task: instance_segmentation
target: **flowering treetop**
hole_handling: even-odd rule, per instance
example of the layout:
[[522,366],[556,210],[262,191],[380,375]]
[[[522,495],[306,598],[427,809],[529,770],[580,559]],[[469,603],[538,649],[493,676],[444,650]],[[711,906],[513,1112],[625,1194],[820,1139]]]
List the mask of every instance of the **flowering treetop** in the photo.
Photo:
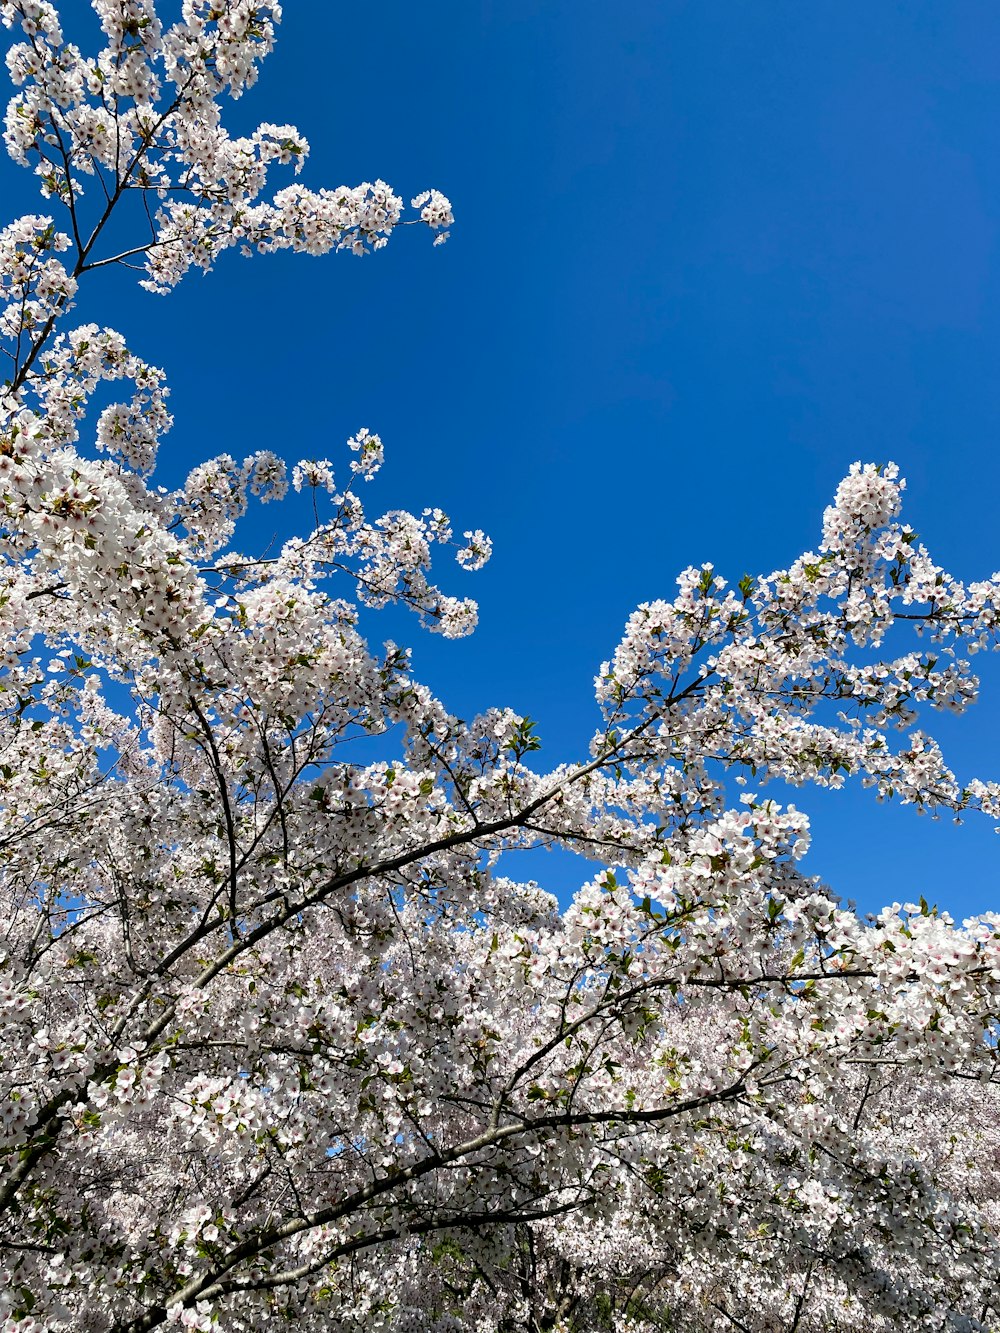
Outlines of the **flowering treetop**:
[[[855,465],[825,515],[817,548],[773,574],[729,584],[709,565],[682,573],[675,596],[639,607],[595,683],[600,711],[589,754],[545,770],[530,720],[500,708],[464,723],[411,676],[405,650],[371,651],[359,628],[370,609],[398,601],[446,636],[471,631],[476,609],[431,581],[432,548],[455,541],[441,510],[367,517],[359,492],[382,464],[382,440],[366,428],[349,439],[348,461],[284,460],[267,450],[206,460],[174,491],[155,485],[156,447],[171,425],[165,378],[112,329],[68,322],[78,284],[103,265],[138,262],[157,293],[227,249],[377,250],[403,215],[401,201],[382,183],[315,193],[293,185],[261,203],[272,167],[300,167],[308,146],[294,128],[267,124],[246,140],[226,135],[218,102],[247,88],[272,44],[279,7],[239,0],[184,0],[179,22],[164,28],[149,0],[94,0],[106,43],[95,60],[64,41],[56,7],[41,0],[4,0],[0,13],[21,32],[7,62],[18,89],[6,118],[10,155],[35,168],[54,217],[21,217],[0,233],[1,337],[10,368],[0,411],[0,898],[0,1317],[3,1333],[141,1333],[162,1326],[250,1331],[284,1320],[307,1330],[650,1330],[991,1329],[998,1319],[996,1020],[1000,982],[1000,915],[956,923],[921,900],[863,921],[798,868],[809,839],[805,816],[768,796],[768,781],[837,787],[850,777],[922,809],[1000,813],[998,785],[958,779],[923,725],[933,709],[965,710],[978,690],[966,655],[995,641],[1000,578],[965,585],[942,571],[899,516],[903,485],[894,466]],[[266,560],[232,546],[248,504],[281,499],[289,483],[316,496],[316,527]],[[546,844],[571,848],[595,864],[570,906],[500,873],[502,852]],[[112,219],[138,199],[142,231],[123,252],[102,250]],[[439,239],[452,219],[447,199],[432,190],[413,202]],[[456,556],[473,570],[489,559],[489,538],[466,530]],[[380,760],[356,759],[362,736],[382,737]],[[121,382],[127,400],[100,408],[106,385]]]

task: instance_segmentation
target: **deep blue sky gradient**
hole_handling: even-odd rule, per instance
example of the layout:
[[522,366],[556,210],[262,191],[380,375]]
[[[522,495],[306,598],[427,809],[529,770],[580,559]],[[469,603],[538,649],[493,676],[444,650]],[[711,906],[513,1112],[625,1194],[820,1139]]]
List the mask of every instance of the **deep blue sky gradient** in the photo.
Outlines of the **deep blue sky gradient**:
[[[273,447],[287,457],[344,457],[342,441],[362,424],[382,433],[389,459],[369,498],[371,508],[443,506],[462,528],[484,527],[496,540],[494,563],[476,577],[441,566],[444,587],[479,597],[483,621],[473,640],[452,644],[370,617],[368,634],[414,640],[416,670],[461,716],[505,703],[536,718],[550,763],[582,755],[596,720],[591,680],[638,601],[670,594],[679,569],[709,559],[732,578],[785,564],[817,541],[823,508],[852,460],[897,461],[910,481],[906,516],[942,563],[965,578],[1000,569],[996,509],[1000,428],[1000,9],[990,0],[809,0],[689,0],[444,0],[430,7],[388,0],[377,7],[288,0],[278,48],[253,91],[231,110],[234,130],[265,120],[297,123],[314,146],[303,180],[326,186],[383,176],[406,197],[434,184],[452,197],[458,220],[450,244],[435,250],[420,230],[401,231],[376,258],[228,257],[210,278],[193,277],[165,301],[137,291],[129,274],[104,273],[80,313],[121,327],[140,353],[169,370],[177,423],[166,449],[164,482],[213,453]],[[982,818],[958,828],[850,792],[800,794],[816,825],[808,868],[867,909],[922,893],[958,914],[996,908],[994,831]],[[937,727],[961,776],[999,777],[1000,663],[985,662],[984,701],[968,716]],[[28,175],[4,166],[0,178],[10,211],[36,210]],[[262,509],[244,549],[287,533],[295,514]],[[580,876],[556,858],[531,862],[531,872],[564,891]]]

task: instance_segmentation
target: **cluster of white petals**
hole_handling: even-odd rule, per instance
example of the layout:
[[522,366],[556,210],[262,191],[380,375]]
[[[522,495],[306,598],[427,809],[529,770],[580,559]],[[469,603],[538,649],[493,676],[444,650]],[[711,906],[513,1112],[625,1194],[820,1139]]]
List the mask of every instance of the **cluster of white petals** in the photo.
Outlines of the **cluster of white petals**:
[[[298,175],[309,153],[308,141],[293,125],[264,122],[250,135],[233,138],[223,126],[219,98],[239,96],[256,81],[259,63],[272,49],[281,6],[250,0],[184,0],[179,21],[165,26],[150,0],[93,0],[107,42],[95,60],[65,41],[55,6],[33,0],[2,0],[0,17],[24,37],[8,50],[7,67],[18,90],[7,108],[4,139],[11,158],[36,170],[44,194],[67,205],[78,250],[78,273],[105,263],[141,259],[146,272],[142,286],[165,294],[192,268],[208,271],[224,251],[237,245],[246,253],[290,249],[317,255],[340,249],[360,255],[382,248],[403,218],[403,201],[384,181],[320,190],[290,184],[266,198],[272,169],[291,167]],[[46,319],[45,296],[65,307],[72,297],[73,279],[33,253],[42,219],[22,219],[6,243],[29,245],[19,280],[38,286],[39,316]],[[149,238],[120,254],[98,254],[106,222],[105,201],[134,201]],[[454,219],[450,203],[438,190],[428,190],[414,199],[419,221],[436,233],[435,245],[446,239]],[[86,226],[88,195],[101,184],[93,226]]]
[[20,218],[0,232],[0,300],[4,301],[0,313],[0,336],[15,342],[29,337],[71,304],[77,289],[76,280],[55,256],[72,244],[68,235],[55,231],[50,217],[28,215]]
[[[963,713],[979,692],[969,658],[997,641],[1000,575],[966,584],[940,568],[900,516],[903,483],[893,466],[854,465],[824,516],[819,545],[783,569],[731,585],[708,564],[683,571],[675,595],[639,606],[596,682],[599,726],[577,763],[547,763],[532,720],[504,707],[463,722],[412,676],[405,649],[372,650],[361,629],[373,610],[395,603],[447,638],[475,627],[476,603],[444,592],[430,578],[435,549],[450,545],[462,570],[480,569],[492,543],[435,508],[368,516],[356,490],[383,466],[381,437],[360,428],[339,461],[285,459],[269,448],[207,458],[173,489],[156,484],[157,446],[172,424],[164,373],[99,324],[60,328],[86,274],[140,256],[147,286],[161,292],[226,249],[377,250],[402,218],[402,201],[382,182],[323,192],[292,186],[261,202],[272,167],[300,167],[309,146],[293,127],[270,123],[237,140],[222,129],[219,97],[247,90],[273,41],[279,6],[250,0],[185,0],[170,27],[149,0],[94,0],[106,46],[91,60],[66,41],[48,0],[0,0],[3,22],[16,28],[6,142],[64,220],[24,216],[0,233],[0,339],[11,363],[0,416],[0,1333],[149,1333],[159,1327],[238,1333],[288,1326],[309,1333],[717,1333],[987,1333],[1000,1327],[1000,914],[957,923],[910,888],[876,917],[863,919],[804,871],[810,824],[773,786],[860,784],[923,811],[1000,819],[1000,783],[956,775],[932,733],[934,712]],[[510,873],[516,851],[550,846],[581,856],[581,886],[568,905]],[[234,547],[251,506],[285,499],[310,512],[311,528],[261,555]],[[120,256],[101,253],[107,218],[148,197],[153,232]],[[449,201],[430,190],[411,205],[440,239],[453,221]],[[93,180],[103,181],[91,226],[84,223]]]

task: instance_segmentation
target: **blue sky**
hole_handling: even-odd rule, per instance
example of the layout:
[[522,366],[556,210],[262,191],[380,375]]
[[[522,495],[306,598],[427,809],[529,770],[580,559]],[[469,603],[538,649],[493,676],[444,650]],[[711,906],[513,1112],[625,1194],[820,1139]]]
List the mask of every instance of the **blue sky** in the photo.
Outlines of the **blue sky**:
[[[421,232],[405,230],[377,257],[229,259],[208,279],[191,278],[168,300],[138,292],[127,274],[102,274],[80,313],[121,327],[141,354],[169,370],[177,424],[167,443],[167,482],[207,455],[272,447],[289,458],[342,455],[342,440],[363,424],[383,435],[388,464],[369,497],[373,508],[443,506],[459,528],[482,527],[496,540],[494,562],[479,576],[440,570],[446,589],[479,597],[482,625],[472,640],[449,644],[411,630],[417,672],[462,716],[496,703],[533,715],[552,763],[582,754],[595,721],[591,679],[638,601],[669,594],[682,567],[709,559],[732,578],[777,567],[817,541],[822,510],[852,460],[896,460],[909,480],[907,517],[943,564],[966,578],[1000,569],[995,511],[1000,471],[1000,263],[1000,9],[987,0],[815,1],[659,0],[445,0],[430,7],[390,0],[373,7],[287,0],[278,49],[230,119],[237,130],[262,120],[297,123],[314,147],[303,179],[317,187],[384,177],[406,197],[433,184],[453,198],[457,219],[451,243],[435,250]],[[801,794],[816,831],[807,867],[866,908],[922,893],[958,914],[995,907],[995,836],[989,821],[935,822],[851,792]],[[961,776],[999,777],[1000,663],[984,662],[984,700],[969,716],[937,727]],[[0,185],[11,212],[35,209],[29,175],[5,165]],[[287,522],[271,508],[260,511],[260,542]],[[565,889],[577,876],[554,860],[552,884]],[[400,634],[373,617],[368,635]]]

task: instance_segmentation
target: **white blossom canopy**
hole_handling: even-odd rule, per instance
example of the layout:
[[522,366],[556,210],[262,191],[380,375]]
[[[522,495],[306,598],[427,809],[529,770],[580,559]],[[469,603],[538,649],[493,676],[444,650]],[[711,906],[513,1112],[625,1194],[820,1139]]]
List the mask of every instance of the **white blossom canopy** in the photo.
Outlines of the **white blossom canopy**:
[[[10,365],[0,404],[0,1319],[2,1333],[142,1333],[163,1326],[248,1333],[286,1323],[305,1330],[533,1333],[996,1329],[1000,1326],[996,1017],[1000,987],[1000,915],[956,923],[921,900],[864,921],[797,868],[810,836],[803,814],[768,797],[768,781],[838,787],[850,778],[919,808],[1000,816],[1000,787],[956,778],[922,722],[932,709],[964,710],[978,690],[966,656],[995,642],[1000,576],[965,585],[941,570],[899,516],[903,485],[894,466],[855,465],[826,512],[818,546],[785,569],[731,586],[710,567],[685,570],[674,597],[640,606],[597,681],[598,722],[588,756],[546,770],[530,720],[500,709],[463,723],[411,676],[403,649],[373,653],[358,628],[369,609],[400,602],[445,636],[471,632],[477,609],[430,581],[432,547],[453,544],[469,569],[489,559],[489,538],[470,529],[459,544],[441,510],[367,517],[359,492],[383,462],[380,436],[360,429],[342,463],[284,460],[268,450],[204,461],[176,491],[155,484],[157,445],[171,426],[165,378],[113,330],[70,320],[78,284],[106,265],[139,264],[148,289],[161,294],[227,250],[377,251],[403,219],[403,202],[385,183],[269,192],[272,171],[302,167],[309,145],[293,126],[264,124],[248,139],[226,134],[219,104],[250,86],[273,41],[279,6],[247,0],[185,0],[168,27],[148,0],[93,0],[106,42],[95,59],[65,40],[49,0],[0,0],[15,85],[4,136],[12,159],[35,170],[48,210],[0,230],[0,344]],[[232,546],[247,504],[281,499],[290,483],[316,497],[316,527],[264,560]],[[500,872],[505,850],[558,844],[594,863],[569,906]],[[432,189],[411,204],[440,242],[453,220],[449,201]],[[103,248],[122,214],[137,227],[125,251]],[[381,737],[378,762],[356,760],[358,737]],[[99,407],[119,381],[126,401]]]

